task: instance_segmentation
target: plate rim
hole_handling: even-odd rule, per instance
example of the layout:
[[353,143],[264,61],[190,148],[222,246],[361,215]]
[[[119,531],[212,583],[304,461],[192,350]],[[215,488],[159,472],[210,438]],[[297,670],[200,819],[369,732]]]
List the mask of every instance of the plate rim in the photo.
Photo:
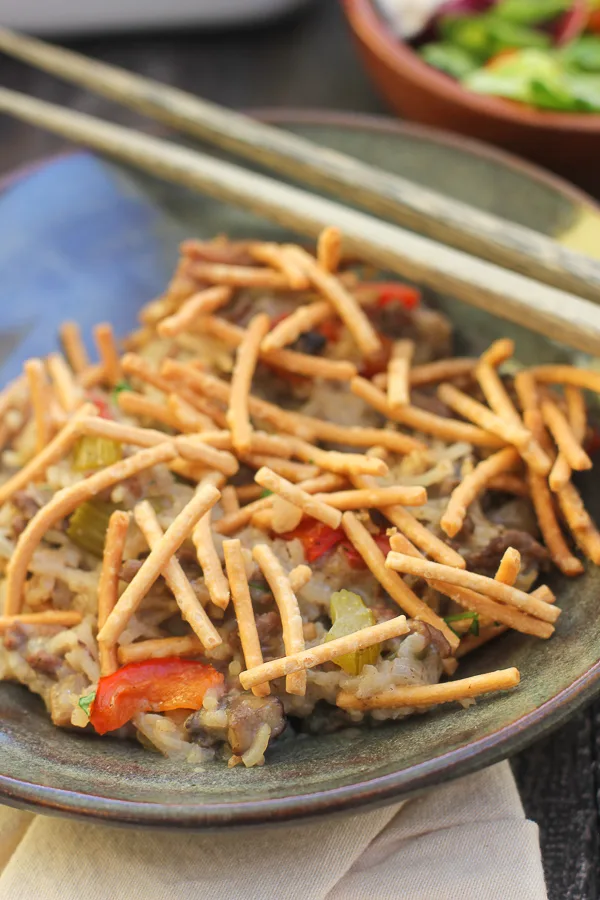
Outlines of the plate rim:
[[[519,751],[561,725],[600,691],[600,665],[599,661],[553,698],[499,730],[478,740],[401,771],[372,777],[350,784],[322,790],[311,789],[304,795],[256,800],[190,804],[122,800],[42,785],[0,774],[0,802],[40,813],[66,815],[88,821],[125,826],[163,828],[192,831],[272,825],[380,806],[420,793],[439,784],[479,770]],[[504,151],[473,140],[424,126],[395,120],[389,117],[348,112],[282,109],[252,109],[252,114],[273,124],[314,124],[391,134],[407,134],[495,161],[550,187],[573,202],[596,213],[600,213],[600,205],[584,192],[556,175]],[[43,169],[63,159],[90,151],[68,150],[20,166],[0,178],[0,203],[4,193]]]

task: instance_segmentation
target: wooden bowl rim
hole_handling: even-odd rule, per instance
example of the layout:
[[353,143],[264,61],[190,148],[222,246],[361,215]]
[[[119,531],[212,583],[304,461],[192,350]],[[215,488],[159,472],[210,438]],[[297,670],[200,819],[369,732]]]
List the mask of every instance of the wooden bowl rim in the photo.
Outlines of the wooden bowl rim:
[[356,36],[390,69],[397,75],[425,88],[430,92],[455,105],[464,107],[473,113],[503,121],[508,125],[518,125],[533,129],[553,129],[566,133],[600,134],[600,114],[566,113],[539,110],[495,97],[477,94],[464,88],[458,82],[424,62],[412,48],[393,33],[383,18],[375,9],[372,0],[342,0],[348,21]]

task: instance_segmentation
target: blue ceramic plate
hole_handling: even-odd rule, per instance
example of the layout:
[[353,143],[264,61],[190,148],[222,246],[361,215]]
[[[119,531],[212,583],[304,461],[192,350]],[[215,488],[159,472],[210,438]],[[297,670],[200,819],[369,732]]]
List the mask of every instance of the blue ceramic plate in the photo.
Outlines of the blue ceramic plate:
[[[8,803],[124,824],[198,828],[282,821],[390,801],[497,761],[554,727],[597,692],[600,684],[600,619],[597,614],[598,569],[573,582],[555,581],[563,612],[555,638],[546,643],[511,633],[460,666],[462,675],[516,664],[522,671],[522,685],[510,694],[483,700],[467,710],[449,707],[348,738],[342,734],[284,742],[272,750],[265,768],[248,770],[214,764],[199,771],[146,752],[137,745],[62,731],[52,727],[39,700],[17,685],[0,684],[0,799]],[[176,261],[178,241],[184,236],[239,235],[277,237],[277,229],[244,213],[133,172],[109,165],[87,154],[79,153],[50,161],[7,182],[0,198],[0,379],[14,377],[26,356],[45,354],[55,346],[57,326],[66,318],[77,318],[88,337],[95,321],[109,319],[121,334],[134,326],[138,307],[161,291]],[[560,182],[499,153],[419,129],[377,120],[303,115],[287,118],[298,131],[481,207],[553,235],[574,247],[599,246],[600,218],[592,202]],[[516,337],[521,359],[553,359],[562,352],[543,340],[444,298],[438,298],[456,323],[461,349],[480,350],[490,338],[509,333]]]

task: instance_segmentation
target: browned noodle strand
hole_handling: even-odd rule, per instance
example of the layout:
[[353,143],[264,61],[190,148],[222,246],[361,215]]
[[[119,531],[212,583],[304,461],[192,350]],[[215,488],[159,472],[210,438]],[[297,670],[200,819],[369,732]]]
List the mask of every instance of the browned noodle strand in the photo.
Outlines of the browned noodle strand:
[[[118,599],[118,589],[119,575],[127,533],[129,527],[130,515],[123,511],[117,510],[110,516],[105,542],[102,566],[98,589],[98,629],[102,628]],[[116,671],[118,667],[117,651],[113,643],[99,641],[99,649],[100,671],[102,676],[109,675]]]
[[411,617],[421,619],[439,630],[454,650],[458,644],[458,640],[456,636],[443,620],[420,599],[411,590],[397,575],[386,568],[384,555],[366,528],[352,512],[346,512],[343,516],[342,523],[345,533],[372,573],[396,603]]
[[[467,571],[465,558],[405,508],[427,504],[426,484],[436,486],[455,475],[457,462],[470,451],[444,447],[398,431],[400,425],[447,442],[466,442],[482,451],[474,456],[481,460],[453,491],[440,524],[450,538],[461,531],[469,507],[485,489],[506,490],[532,499],[550,553],[560,569],[574,575],[582,566],[564,544],[547,483],[548,473],[565,521],[582,551],[600,565],[600,535],[570,480],[571,470],[592,466],[583,448],[586,425],[582,388],[600,389],[600,374],[564,366],[542,366],[515,376],[515,389],[524,413],[520,415],[496,369],[515,352],[510,339],[495,341],[479,360],[449,359],[411,366],[416,343],[404,337],[396,341],[388,372],[375,383],[356,374],[360,359],[382,348],[380,338],[363,309],[353,273],[335,274],[341,259],[341,234],[331,227],[320,235],[317,260],[298,246],[243,242],[232,257],[227,240],[192,247],[164,296],[150,303],[143,312],[144,334],[138,337],[140,352],[157,361],[159,372],[141,355],[120,356],[110,324],[94,329],[101,363],[90,367],[78,329],[66,326],[62,333],[72,373],[60,355],[47,360],[53,391],[48,390],[44,361],[29,361],[29,392],[40,452],[17,478],[0,487],[0,501],[66,456],[77,438],[101,438],[144,449],[60,491],[28,522],[6,570],[6,617],[0,617],[0,629],[14,623],[76,625],[82,616],[58,610],[20,614],[28,568],[38,575],[33,553],[46,532],[81,503],[148,468],[164,464],[200,486],[164,532],[147,497],[135,507],[134,518],[151,551],[118,599],[119,572],[130,513],[116,511],[110,519],[99,588],[98,639],[102,676],[114,672],[118,664],[173,655],[199,655],[218,646],[217,658],[235,679],[239,671],[239,647],[229,646],[229,627],[236,624],[247,671],[240,673],[240,684],[260,698],[269,694],[268,681],[286,676],[286,691],[303,697],[307,691],[306,669],[408,632],[404,615],[321,645],[322,627],[301,616],[318,586],[318,566],[299,565],[287,574],[273,547],[251,534],[246,549],[237,538],[223,542],[224,574],[218,533],[230,534],[250,523],[288,537],[304,514],[343,532],[388,596],[408,614],[440,631],[458,658],[474,643],[460,639],[436,610],[444,608],[436,591],[478,616],[485,641],[509,627],[544,639],[551,636],[560,611],[546,586],[528,594],[515,587],[520,570],[520,553],[509,547],[493,580]],[[386,418],[385,427],[345,426],[281,407],[251,394],[252,384],[280,376],[273,368],[337,383],[324,386],[343,401],[349,390]],[[369,698],[341,690],[336,699],[340,708],[357,711],[431,705],[517,685],[520,673],[514,668],[447,684],[392,688]],[[161,574],[195,635],[155,638],[117,648],[117,641],[143,599],[156,604],[150,588]],[[264,662],[249,584],[253,558],[267,581],[280,615],[286,656]],[[341,344],[352,337],[357,345],[346,354],[330,345],[322,358],[286,348],[305,328],[337,315],[346,326]],[[114,387],[124,374],[132,377],[134,390],[114,392],[108,403],[133,416],[152,419],[168,430],[145,428],[92,415],[82,402],[87,388]],[[247,322],[246,302],[259,289],[307,292],[285,298],[294,313],[269,332],[271,313],[258,312],[245,328],[212,313],[232,300],[224,315]],[[438,385],[438,396],[465,421],[431,413],[413,385]],[[203,581],[191,584],[175,554],[186,540],[193,542]],[[381,525],[369,519],[368,508],[377,508],[398,530],[388,530],[392,550],[386,561],[373,536]],[[426,581],[432,607],[414,593],[398,572]],[[260,487],[274,493],[240,508],[239,498],[252,499],[251,468]],[[568,416],[547,390],[536,385],[564,385]],[[296,378],[298,403],[305,403],[308,381]],[[233,360],[231,383],[204,371],[206,366],[228,374]],[[206,342],[216,361],[204,359],[204,333],[223,342]],[[225,624],[218,632],[198,600],[199,595],[213,618]],[[480,387],[490,409],[466,391]],[[298,544],[289,547],[288,569],[297,561]],[[513,473],[523,458],[528,481]],[[231,596],[235,615],[222,616]],[[145,345],[159,335],[159,351]],[[365,448],[365,453],[347,453],[347,446]],[[268,295],[257,306],[272,310]],[[295,593],[306,587],[314,576],[299,604]],[[457,658],[443,665],[449,675]],[[180,553],[186,566],[189,544]],[[322,409],[315,395],[309,405]],[[127,496],[128,485],[113,496]]]
[[59,520],[70,513],[80,504],[94,497],[106,488],[155,465],[170,461],[176,456],[177,452],[173,444],[168,441],[157,446],[145,449],[98,472],[72,486],[58,491],[52,498],[29,522],[19,538],[14,552],[7,567],[6,576],[5,611],[8,614],[20,612],[23,588],[29,563],[37,545],[47,530]]
[[482,575],[424,560],[420,560],[392,551],[386,559],[386,566],[394,570],[422,577],[429,581],[442,581],[486,594],[502,603],[513,606],[522,611],[550,623],[554,623],[560,614],[560,609],[549,605],[526,593]]
[[365,698],[343,691],[339,693],[336,702],[341,708],[351,710],[362,710],[434,705],[440,703],[470,698],[484,693],[516,687],[521,679],[516,667],[487,674],[472,676],[468,678],[432,685],[393,687],[381,693]]
[[196,598],[174,555],[202,516],[216,503],[220,496],[219,491],[212,484],[205,484],[199,488],[192,499],[174,519],[163,534],[157,521],[155,512],[146,500],[136,508],[136,520],[148,541],[151,552],[120,597],[98,634],[98,639],[106,641],[117,640],[131,617],[152,585],[163,571],[183,614],[205,645],[214,646],[221,641]]
[[403,406],[393,410],[388,403],[385,395],[366,379],[359,377],[352,379],[351,386],[352,391],[388,418],[420,431],[448,441],[465,441],[477,446],[498,448],[504,446],[507,441],[471,423],[458,420],[445,418],[410,405]]

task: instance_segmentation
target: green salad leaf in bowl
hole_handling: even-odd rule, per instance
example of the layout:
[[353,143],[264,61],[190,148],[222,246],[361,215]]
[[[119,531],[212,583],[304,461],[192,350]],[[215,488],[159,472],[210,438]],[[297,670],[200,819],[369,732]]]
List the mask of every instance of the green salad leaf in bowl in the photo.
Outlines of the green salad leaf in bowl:
[[425,62],[477,93],[496,96],[544,110],[586,113],[600,113],[600,0],[483,0],[454,0],[443,5],[417,42],[417,49]]

